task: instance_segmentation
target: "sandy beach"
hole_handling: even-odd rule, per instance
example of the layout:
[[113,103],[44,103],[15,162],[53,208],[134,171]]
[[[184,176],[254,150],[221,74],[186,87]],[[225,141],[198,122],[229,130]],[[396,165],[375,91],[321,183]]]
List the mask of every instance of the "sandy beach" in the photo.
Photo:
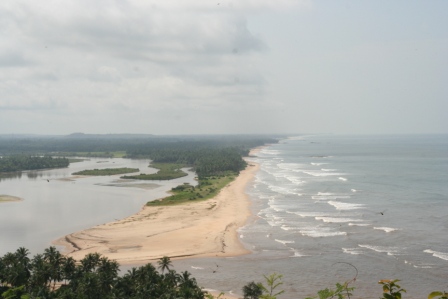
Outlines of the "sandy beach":
[[[114,222],[99,225],[89,229],[68,235],[56,241],[55,244],[66,246],[64,253],[76,259],[81,259],[88,253],[97,252],[111,259],[117,260],[121,264],[132,264],[145,263],[166,256],[173,258],[224,256],[233,256],[246,254],[250,252],[241,243],[238,238],[237,229],[245,224],[250,215],[250,201],[245,192],[246,185],[253,179],[259,167],[257,163],[249,162],[247,168],[232,182],[221,190],[217,196],[206,201],[189,203],[175,206],[157,207],[144,206],[140,212],[127,218]],[[251,155],[257,153],[255,148]],[[108,209],[114,207],[104,207]]]

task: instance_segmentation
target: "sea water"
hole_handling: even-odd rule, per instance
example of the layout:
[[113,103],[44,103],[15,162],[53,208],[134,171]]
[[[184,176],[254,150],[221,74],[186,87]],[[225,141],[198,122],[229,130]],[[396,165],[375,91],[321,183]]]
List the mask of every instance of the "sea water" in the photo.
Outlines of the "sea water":
[[348,281],[357,289],[353,292],[357,298],[377,298],[381,296],[381,287],[377,282],[382,279],[401,279],[400,285],[408,291],[407,298],[425,298],[431,292],[437,290],[448,290],[448,135],[410,135],[406,136],[300,136],[287,139],[263,149],[252,160],[260,164],[260,170],[247,190],[253,202],[252,209],[254,216],[240,231],[241,241],[254,253],[240,257],[221,259],[200,259],[178,262],[179,267],[192,272],[202,285],[236,294],[242,294],[241,287],[251,281],[263,281],[263,275],[274,273],[282,274],[284,283],[281,288],[287,291],[278,298],[303,298],[317,294],[318,290]]

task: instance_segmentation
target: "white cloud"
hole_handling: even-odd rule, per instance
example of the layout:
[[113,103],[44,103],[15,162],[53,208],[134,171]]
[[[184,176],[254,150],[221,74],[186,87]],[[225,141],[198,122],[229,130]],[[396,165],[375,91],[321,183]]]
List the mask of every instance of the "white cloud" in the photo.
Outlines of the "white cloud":
[[[273,1],[232,1],[217,3],[209,1],[50,1],[17,1],[0,7],[0,15],[5,17],[2,22],[5,26],[2,33],[14,47],[13,51],[0,56],[0,67],[26,65],[32,65],[25,69],[10,71],[7,76],[16,80],[25,90],[19,91],[1,87],[4,94],[14,100],[17,104],[8,107],[33,107],[33,98],[46,96],[52,101],[59,103],[58,107],[81,107],[88,103],[92,108],[123,107],[156,110],[186,108],[191,105],[206,108],[211,106],[220,107],[228,101],[244,100],[246,96],[252,98],[255,94],[259,100],[266,80],[253,66],[255,54],[264,51],[265,44],[248,30],[245,14],[264,9],[272,9]],[[280,1],[275,4],[276,8],[292,5],[293,1]],[[57,84],[41,83],[49,80],[57,81]]]

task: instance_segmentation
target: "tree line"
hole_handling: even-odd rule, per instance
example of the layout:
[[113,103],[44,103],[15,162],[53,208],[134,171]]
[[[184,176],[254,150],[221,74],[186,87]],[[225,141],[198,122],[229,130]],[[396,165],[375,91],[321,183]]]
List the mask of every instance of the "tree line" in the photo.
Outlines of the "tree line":
[[[172,269],[172,264],[169,257],[162,257],[157,262],[157,268],[150,263],[139,267],[134,267],[121,276],[119,274],[119,264],[115,261],[96,253],[89,253],[77,263],[73,258],[64,256],[54,247],[46,248],[42,254],[38,254],[31,258],[27,249],[22,247],[13,252],[9,252],[0,258],[0,296],[5,299],[119,299],[145,299],[149,298],[172,299],[219,299],[223,293],[215,297],[202,289],[197,283],[196,279],[187,271],[179,273]],[[243,299],[276,299],[285,292],[279,288],[283,286],[282,275],[275,273],[268,276],[264,275],[264,282],[250,282],[242,287]],[[354,278],[343,283],[337,283],[335,287],[318,290],[317,295],[305,299],[349,299],[354,297],[353,293],[356,288],[352,286],[356,281],[358,272],[356,268],[356,274]],[[377,283],[382,287],[382,295],[379,299],[401,299],[406,290],[398,284],[399,280],[381,280]],[[442,291],[434,291],[428,295],[427,299],[448,299],[448,292]]]
[[0,158],[0,172],[14,172],[26,170],[33,170],[51,168],[61,168],[68,167],[69,163],[69,160],[65,158],[54,158],[50,156],[42,156],[44,157],[25,155],[13,155]]
[[[129,135],[125,138],[121,136],[112,138],[108,135],[95,135],[94,139],[90,135],[76,134],[72,136],[46,137],[34,137],[0,138],[0,155],[7,157],[19,152],[27,157],[43,155],[50,156],[64,156],[73,153],[88,153],[127,152],[125,157],[136,159],[144,158],[152,160],[156,163],[175,163],[188,165],[196,171],[199,177],[205,177],[213,175],[219,175],[229,172],[237,173],[247,165],[241,157],[248,155],[250,149],[264,144],[278,142],[274,137],[254,135],[203,136],[149,136],[145,137]],[[10,163],[5,171],[12,171],[53,167],[66,167],[64,166],[52,166],[42,165],[25,168],[22,166],[14,168]]]
[[20,248],[15,252],[6,254],[0,258],[0,294],[2,298],[15,299],[31,299],[35,298],[46,299],[110,299],[123,298],[132,299],[163,298],[170,299],[181,298],[202,299],[207,294],[198,285],[195,278],[187,271],[179,273],[171,269],[171,262],[169,258],[165,257],[159,260],[158,264],[160,272],[151,264],[133,268],[123,275],[119,276],[119,263],[95,253],[88,254],[77,263],[73,258],[64,256],[54,246],[44,250],[44,254],[38,254],[30,258],[28,249]]

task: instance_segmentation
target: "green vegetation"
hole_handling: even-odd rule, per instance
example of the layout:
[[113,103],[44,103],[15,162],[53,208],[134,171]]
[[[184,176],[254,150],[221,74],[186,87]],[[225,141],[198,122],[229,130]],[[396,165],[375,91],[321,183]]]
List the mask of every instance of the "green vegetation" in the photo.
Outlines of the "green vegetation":
[[[27,249],[21,247],[13,253],[9,252],[0,258],[0,297],[6,299],[96,299],[100,298],[109,299],[123,298],[130,299],[156,298],[173,299],[179,298],[190,299],[216,299],[198,286],[195,278],[187,271],[179,273],[172,269],[172,264],[169,257],[164,257],[158,260],[157,264],[160,272],[150,263],[127,271],[124,275],[119,275],[119,263],[95,253],[88,254],[77,263],[73,258],[64,256],[54,247],[50,247],[44,250],[43,254],[38,254],[31,258]],[[274,273],[268,276],[264,275],[265,283],[251,281],[242,288],[244,299],[276,299],[285,292],[279,289],[282,285],[282,275]],[[350,299],[355,288],[349,285],[356,281],[356,277],[342,284],[338,283],[334,289],[324,289],[317,292],[317,296],[306,299]],[[383,292],[380,299],[401,299],[406,290],[397,284],[400,280],[379,280]],[[428,299],[448,299],[448,292],[436,291],[428,294]],[[222,297],[222,292],[217,298]]]
[[187,176],[187,173],[181,170],[181,168],[186,166],[185,164],[177,163],[154,163],[149,166],[160,170],[154,174],[143,174],[131,176],[124,176],[120,178],[127,179],[151,180],[169,180]]
[[236,148],[238,147],[223,148],[214,143],[206,146],[201,143],[184,143],[181,148],[178,144],[164,144],[163,147],[155,149],[151,148],[136,150],[132,150],[128,152],[128,157],[135,158],[148,158],[152,159],[154,163],[180,163],[192,167],[200,178],[216,175],[227,174],[229,171],[237,173],[246,167],[246,163],[241,157],[248,154],[249,148]]
[[176,163],[191,167],[197,174],[199,178],[220,175],[230,172],[236,173],[245,168],[246,164],[242,157],[248,155],[250,149],[264,144],[277,142],[275,138],[258,135],[186,136],[165,136],[118,134],[102,135],[72,134],[68,136],[53,137],[49,136],[30,136],[0,137],[0,156],[8,156],[18,152],[36,156],[48,155],[70,157],[76,156],[93,157],[123,157],[137,159],[150,159],[155,163]]
[[218,193],[222,188],[235,179],[236,174],[231,172],[218,176],[214,176],[200,179],[198,186],[192,186],[189,184],[185,184],[172,188],[171,192],[174,194],[160,200],[151,201],[146,204],[149,206],[159,206],[180,204],[193,201],[206,200],[211,198],[218,194]]
[[73,175],[79,175],[98,176],[107,176],[121,174],[138,172],[140,170],[137,168],[108,168],[104,169],[101,169],[85,170],[73,173]]
[[21,155],[14,155],[0,158],[0,172],[14,172],[26,170],[33,170],[55,168],[61,168],[68,167],[69,163],[68,159],[64,158],[54,158],[50,156],[42,156],[44,157]]
[[278,287],[283,284],[282,279],[282,275],[276,274],[278,273],[274,273],[268,276],[264,275],[265,281],[266,284],[260,283],[251,282],[244,286],[242,290],[244,295],[243,299],[276,299],[280,295],[284,293],[284,290],[277,291]]
[[8,253],[0,258],[0,292],[1,298],[16,299],[29,299],[33,298],[48,299],[102,299],[125,298],[129,299],[160,298],[172,299],[179,298],[203,299],[206,294],[197,284],[196,279],[187,271],[180,273],[170,269],[171,263],[168,257],[162,258],[159,263],[163,272],[159,273],[155,267],[151,264],[132,269],[122,276],[118,276],[119,264],[115,261],[111,260],[96,253],[86,255],[78,264],[73,258],[64,256],[54,247],[50,247],[41,254],[37,254],[30,260],[28,250],[20,247],[15,253]]

